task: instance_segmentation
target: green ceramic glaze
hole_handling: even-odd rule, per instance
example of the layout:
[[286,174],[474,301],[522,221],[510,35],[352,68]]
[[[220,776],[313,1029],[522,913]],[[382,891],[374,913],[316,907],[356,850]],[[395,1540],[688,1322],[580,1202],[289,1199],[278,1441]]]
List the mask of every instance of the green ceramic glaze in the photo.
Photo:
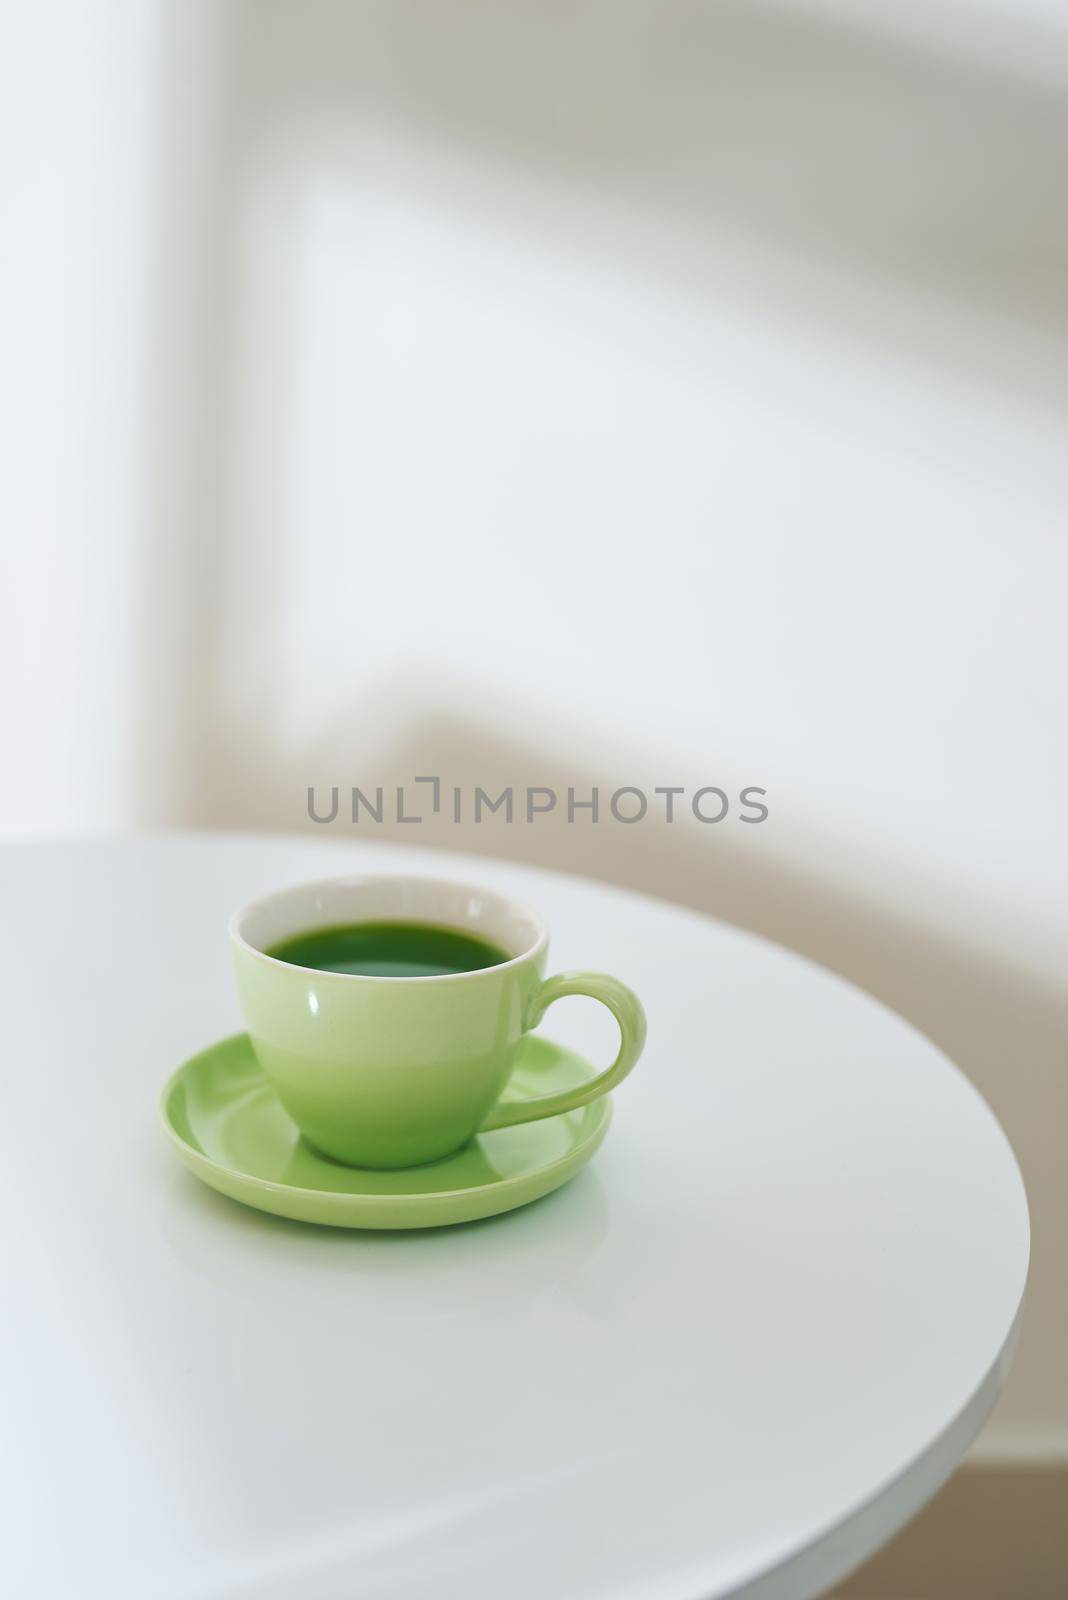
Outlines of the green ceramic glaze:
[[[569,1113],[480,1135],[455,1154],[431,1164],[394,1171],[376,1171],[345,1166],[317,1153],[300,1135],[261,1070],[247,1035],[240,1034],[216,1043],[181,1066],[162,1091],[161,1110],[166,1130],[185,1165],[212,1188],[255,1208],[297,1220],[348,1228],[391,1229],[433,1227],[483,1218],[527,1204],[561,1186],[590,1160],[607,1132],[612,1103],[604,1097]],[[541,1097],[589,1087],[594,1070],[579,1056],[537,1035],[523,1039],[505,1101],[507,1109],[538,1103]]]
[[[639,1057],[645,1038],[645,1018],[637,997],[620,981],[599,973],[571,973],[544,979],[549,933],[536,913],[504,896],[434,878],[338,878],[281,892],[238,913],[230,927],[240,1004],[256,1056],[283,1105],[309,1142],[334,1159],[364,1168],[402,1168],[442,1158],[465,1145],[475,1133],[560,1115],[587,1104],[621,1083]],[[495,945],[508,959],[478,970],[427,976],[387,976],[315,970],[278,959],[269,952],[299,931],[362,920],[421,921],[454,928]],[[591,995],[612,1010],[621,1031],[620,1050],[611,1068],[580,1085],[500,1103],[525,1038],[554,1000],[566,995]]]

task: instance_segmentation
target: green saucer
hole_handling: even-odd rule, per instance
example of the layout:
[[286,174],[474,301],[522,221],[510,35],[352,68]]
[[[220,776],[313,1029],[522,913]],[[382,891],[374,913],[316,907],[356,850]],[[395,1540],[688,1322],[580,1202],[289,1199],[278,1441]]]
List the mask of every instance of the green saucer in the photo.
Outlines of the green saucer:
[[[611,1118],[611,1103],[606,1096],[574,1112],[481,1134],[456,1154],[428,1165],[387,1172],[348,1167],[317,1153],[301,1136],[259,1068],[246,1033],[219,1041],[183,1064],[164,1086],[160,1111],[168,1134],[185,1165],[206,1184],[247,1205],[288,1218],[340,1227],[371,1229],[423,1228],[465,1222],[517,1208],[560,1187],[588,1162],[602,1142]],[[596,1074],[592,1066],[576,1054],[538,1035],[528,1035],[520,1044],[517,1064],[503,1099],[516,1100],[574,1086]]]

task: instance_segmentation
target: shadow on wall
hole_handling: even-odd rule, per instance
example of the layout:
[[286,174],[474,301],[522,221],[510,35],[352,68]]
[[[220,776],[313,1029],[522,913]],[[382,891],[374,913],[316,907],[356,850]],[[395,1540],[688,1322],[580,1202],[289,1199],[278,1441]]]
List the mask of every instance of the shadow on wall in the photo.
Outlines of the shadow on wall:
[[[257,330],[245,322],[250,215],[266,184],[284,211],[307,173],[373,176],[381,131],[415,140],[448,194],[471,185],[503,222],[711,297],[739,295],[839,336],[1062,414],[1068,409],[1067,191],[1062,180],[1068,101],[1051,87],[985,63],[971,46],[939,52],[787,5],[634,0],[559,10],[524,0],[499,8],[404,0],[234,0],[213,10],[175,6],[169,42],[159,191],[169,196],[155,366],[167,375],[153,431],[164,444],[153,470],[153,550],[144,580],[139,726],[141,813],[180,820],[199,791],[189,760],[217,716],[228,615],[226,549],[241,521],[255,523],[255,545],[244,557],[243,583],[273,536],[273,507],[235,505],[235,461],[247,432],[245,372]],[[267,287],[264,329],[285,324],[293,309],[284,262]],[[283,361],[255,382],[283,389],[290,376]]]
[[[290,135],[344,161],[377,124],[407,129],[437,146],[470,153],[516,180],[546,182],[546,224],[592,248],[617,249],[621,205],[635,223],[624,235],[637,263],[680,271],[698,285],[734,273],[800,312],[890,347],[1064,403],[1063,358],[1068,337],[1068,287],[1060,267],[1068,237],[1068,206],[1059,166],[1068,138],[1068,102],[1055,88],[1011,73],[1001,53],[987,66],[976,49],[914,45],[841,14],[825,17],[794,5],[724,0],[712,7],[633,0],[558,10],[526,0],[500,8],[323,0],[248,0],[228,8],[227,58],[244,119],[238,165],[251,178],[265,151]],[[958,312],[963,306],[1007,320],[1013,337],[1003,341],[924,314],[922,293]],[[865,301],[889,290],[899,311]]]
[[[205,790],[194,820],[200,826],[316,832],[320,837],[389,839],[525,862],[575,873],[673,900],[763,935],[836,971],[904,1015],[963,1068],[998,1115],[1025,1172],[1035,1234],[1027,1314],[1011,1387],[1011,1430],[1000,1434],[996,1417],[981,1447],[993,1453],[1058,1453],[1068,1399],[1063,1355],[1068,1328],[1068,1299],[1063,1270],[1063,1151],[1053,1131],[1068,1124],[1068,1076],[1064,1069],[1068,995],[1034,975],[961,943],[958,928],[968,915],[960,896],[915,878],[901,886],[900,900],[919,909],[909,916],[874,899],[861,862],[849,860],[835,844],[774,815],[757,827],[738,824],[736,808],[721,825],[646,820],[639,824],[566,822],[565,799],[569,785],[586,798],[596,783],[605,798],[624,782],[652,790],[665,776],[650,773],[648,756],[595,749],[584,771],[532,742],[518,743],[453,716],[412,714],[398,719],[395,742],[369,758],[358,715],[289,763],[264,760],[261,746],[216,748],[210,767],[223,781]],[[412,779],[434,773],[471,796],[476,783],[494,797],[507,786],[546,785],[561,797],[558,809],[529,823],[485,814],[480,825],[450,821],[447,800],[436,818]],[[348,787],[384,788],[384,821],[351,823]],[[399,784],[428,815],[420,825],[397,824],[389,802]],[[308,782],[316,784],[319,810],[327,812],[332,784],[340,785],[339,818],[327,826],[308,820]],[[715,774],[701,777],[735,794],[753,775],[733,785]],[[345,751],[363,751],[359,766],[346,764]]]

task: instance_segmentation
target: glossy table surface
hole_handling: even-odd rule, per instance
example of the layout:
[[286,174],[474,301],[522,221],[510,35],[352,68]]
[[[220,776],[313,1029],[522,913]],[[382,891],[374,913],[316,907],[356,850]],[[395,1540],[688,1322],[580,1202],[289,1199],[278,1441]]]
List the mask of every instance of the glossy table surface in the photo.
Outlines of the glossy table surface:
[[[676,907],[540,871],[381,844],[177,835],[149,840],[7,847],[0,855],[0,932],[8,1021],[5,1267],[4,1590],[28,1600],[64,1594],[126,1600],[412,1600],[444,1595],[474,1600],[696,1600],[813,1596],[862,1560],[935,1492],[982,1426],[1010,1362],[1028,1262],[1028,1208],[1013,1154],[989,1109],[936,1047],[864,994],[783,950]],[[228,965],[225,918],[238,903],[289,881],[362,869],[431,871],[509,889],[543,909],[554,932],[549,965],[613,971],[641,993],[650,1016],[647,1054],[616,1097],[614,1126],[593,1164],[567,1187],[524,1210],[465,1227],[404,1235],[346,1233],[262,1216],[203,1188],[179,1166],[156,1124],[158,1086],[180,1059],[240,1025]],[[548,1032],[606,1062],[612,1025],[590,1001],[555,1006]]]

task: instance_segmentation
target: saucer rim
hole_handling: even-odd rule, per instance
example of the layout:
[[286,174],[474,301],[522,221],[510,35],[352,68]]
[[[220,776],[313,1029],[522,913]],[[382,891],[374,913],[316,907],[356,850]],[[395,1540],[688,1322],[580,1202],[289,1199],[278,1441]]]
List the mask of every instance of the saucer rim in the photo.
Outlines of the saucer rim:
[[[167,1078],[158,1096],[157,1109],[167,1137],[187,1167],[191,1164],[211,1172],[230,1174],[266,1193],[305,1198],[340,1210],[356,1201],[362,1209],[387,1211],[399,1207],[416,1209],[428,1203],[504,1191],[529,1179],[533,1174],[498,1178],[475,1188],[443,1189],[396,1195],[355,1195],[341,1191],[319,1189],[267,1179],[220,1162],[190,1143],[176,1130],[167,1112],[168,1101],[175,1084],[202,1058],[245,1040],[252,1049],[247,1030],[238,1030],[211,1043],[184,1060]],[[592,1113],[595,1120],[583,1143],[535,1170],[540,1179],[574,1160],[576,1153],[592,1141],[591,1158],[603,1141],[614,1115],[611,1094],[606,1094],[578,1109]],[[577,1057],[595,1075],[596,1071],[581,1053],[564,1046],[556,1046]],[[536,1036],[549,1045],[557,1043],[543,1035]],[[498,1129],[493,1132],[507,1133],[510,1129]],[[257,1061],[257,1068],[267,1083]],[[451,1155],[439,1159],[449,1161]]]

